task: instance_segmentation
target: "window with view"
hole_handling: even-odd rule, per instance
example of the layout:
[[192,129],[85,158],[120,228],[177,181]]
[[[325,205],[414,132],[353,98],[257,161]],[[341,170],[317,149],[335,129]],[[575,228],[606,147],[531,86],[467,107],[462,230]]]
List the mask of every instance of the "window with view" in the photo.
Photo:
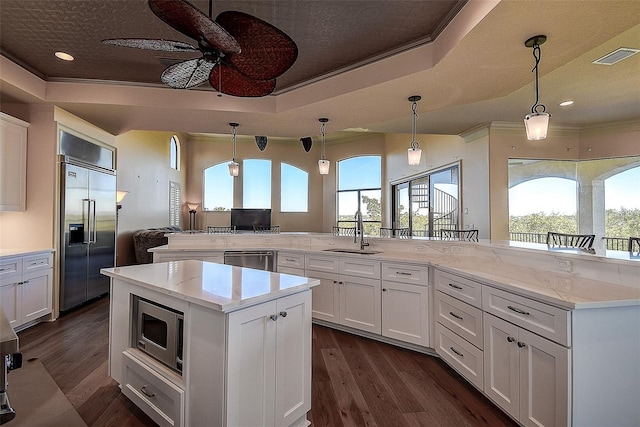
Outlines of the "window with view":
[[286,163],[281,163],[281,212],[308,212],[308,172]]
[[454,165],[439,170],[431,171],[407,181],[397,183],[392,186],[393,196],[393,228],[409,228],[411,236],[428,237],[438,237],[441,229],[460,229],[459,174],[459,165]]
[[338,184],[337,199],[337,226],[348,227],[355,226],[355,211],[361,211],[363,218],[364,234],[370,236],[378,236],[381,225],[381,156],[360,156],[337,161]]
[[243,208],[271,208],[271,161],[262,159],[248,159],[243,161]]
[[594,246],[595,250],[627,250],[629,238],[640,235],[640,185],[640,156],[576,161],[537,159],[509,159],[509,228],[510,240],[540,243],[546,243],[547,231],[596,235]]
[[230,176],[228,169],[227,162],[223,162],[204,169],[203,193],[204,191],[203,211],[230,211],[233,206],[234,177]]

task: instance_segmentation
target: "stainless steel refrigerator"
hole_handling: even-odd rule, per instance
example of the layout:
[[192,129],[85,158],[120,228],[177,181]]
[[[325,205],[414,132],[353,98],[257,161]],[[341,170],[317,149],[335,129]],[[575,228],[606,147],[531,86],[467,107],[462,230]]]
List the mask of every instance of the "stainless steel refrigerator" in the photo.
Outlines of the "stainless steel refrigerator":
[[60,292],[60,311],[66,311],[96,297],[109,292],[109,278],[100,274],[100,269],[115,266],[116,212],[116,177],[114,171],[93,166],[64,157],[61,163],[62,178],[61,193],[61,217]]

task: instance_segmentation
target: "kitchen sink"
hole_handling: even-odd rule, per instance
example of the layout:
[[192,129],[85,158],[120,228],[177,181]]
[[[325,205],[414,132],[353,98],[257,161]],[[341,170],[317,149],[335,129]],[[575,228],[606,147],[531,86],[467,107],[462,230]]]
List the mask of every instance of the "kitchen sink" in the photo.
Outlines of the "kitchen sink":
[[330,249],[326,249],[323,251],[332,252],[343,253],[358,254],[369,255],[382,253],[379,251],[364,250],[352,249],[332,248]]

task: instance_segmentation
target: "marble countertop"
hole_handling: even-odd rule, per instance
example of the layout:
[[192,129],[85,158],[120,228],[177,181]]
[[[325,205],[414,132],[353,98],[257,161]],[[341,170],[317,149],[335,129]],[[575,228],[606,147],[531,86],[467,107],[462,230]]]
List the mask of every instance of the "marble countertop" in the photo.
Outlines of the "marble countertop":
[[38,253],[47,252],[55,252],[55,249],[51,248],[35,249],[28,249],[6,248],[2,248],[0,251],[0,257],[22,256],[26,256]]
[[102,274],[153,290],[200,305],[223,312],[230,312],[308,289],[319,284],[319,280],[298,276],[193,260],[147,264],[101,269]]

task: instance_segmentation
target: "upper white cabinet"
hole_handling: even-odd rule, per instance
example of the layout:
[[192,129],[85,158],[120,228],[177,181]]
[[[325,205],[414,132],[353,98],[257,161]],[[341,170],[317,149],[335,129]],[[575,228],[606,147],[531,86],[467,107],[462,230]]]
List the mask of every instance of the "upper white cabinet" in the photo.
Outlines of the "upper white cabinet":
[[0,113],[0,211],[24,211],[26,208],[26,170],[27,148],[27,128],[30,124],[2,113]]

